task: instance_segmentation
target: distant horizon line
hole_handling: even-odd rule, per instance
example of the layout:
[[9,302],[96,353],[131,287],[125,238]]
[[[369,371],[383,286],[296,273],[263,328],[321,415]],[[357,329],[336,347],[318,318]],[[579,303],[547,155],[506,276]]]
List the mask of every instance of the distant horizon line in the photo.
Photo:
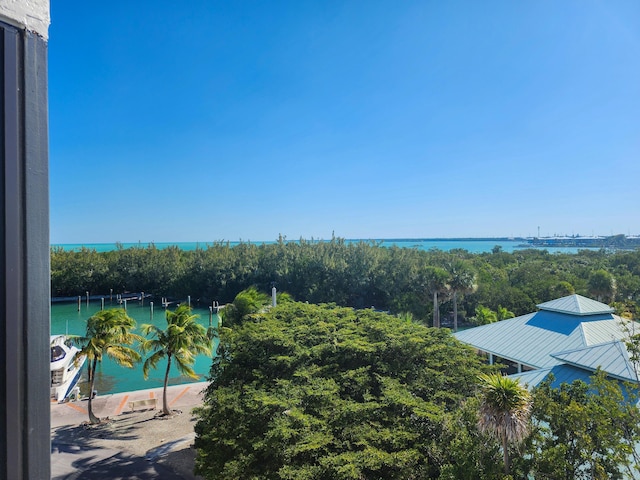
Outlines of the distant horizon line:
[[[615,235],[571,235],[533,236],[503,236],[481,237],[397,237],[384,238],[382,237],[354,238],[349,238],[337,236],[333,238],[349,241],[380,241],[389,242],[400,241],[404,242],[411,241],[421,242],[428,241],[516,241],[529,240],[537,238],[545,239],[558,238],[573,238],[577,239],[596,238],[605,238],[620,235],[627,237],[635,237],[639,235],[613,234]],[[243,239],[235,240],[221,239],[219,240],[200,240],[178,241],[123,241],[91,242],[62,242],[50,243],[50,246],[75,245],[81,245],[85,246],[96,245],[113,245],[117,244],[128,245],[183,244],[187,243],[191,244],[246,243],[275,243],[279,239],[271,240],[257,240]],[[302,240],[315,241],[331,241],[331,239],[319,238],[312,237],[308,238],[300,237],[296,239],[289,239],[285,236],[285,241],[298,241]]]
[[[349,241],[475,241],[490,240],[513,241],[530,239],[535,237],[416,237],[414,238],[410,237],[376,238],[372,237],[368,238],[349,238],[337,236],[334,238]],[[192,243],[214,244],[217,243],[273,243],[278,242],[278,239],[272,240],[252,240],[248,239],[230,240],[224,239],[222,240],[208,240],[204,241],[200,240],[188,241],[122,241],[100,242],[64,242],[51,243],[51,245],[85,245],[140,244],[169,244]],[[331,239],[311,237],[309,238],[301,237],[296,239],[285,238],[285,242],[302,240],[315,241],[331,241]]]

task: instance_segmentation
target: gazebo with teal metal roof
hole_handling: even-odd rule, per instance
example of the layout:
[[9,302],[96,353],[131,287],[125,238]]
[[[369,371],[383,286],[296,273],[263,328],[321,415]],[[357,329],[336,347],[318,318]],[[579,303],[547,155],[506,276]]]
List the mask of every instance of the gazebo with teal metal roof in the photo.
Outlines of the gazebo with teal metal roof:
[[[628,356],[622,355],[620,348],[626,349],[620,340],[628,337],[629,321],[614,314],[614,309],[600,302],[575,294],[537,305],[538,311],[530,314],[454,333],[457,339],[488,355],[490,364],[498,357],[514,365],[517,371],[537,384],[553,370],[568,381],[572,378],[581,378],[600,367],[616,378],[627,378],[630,371]],[[615,360],[616,351],[620,358]]]

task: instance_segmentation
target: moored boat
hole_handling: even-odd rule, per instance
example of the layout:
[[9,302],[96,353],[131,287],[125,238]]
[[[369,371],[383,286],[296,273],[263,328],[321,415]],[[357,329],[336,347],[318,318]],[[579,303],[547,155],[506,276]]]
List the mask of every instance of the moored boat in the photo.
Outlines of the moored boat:
[[79,379],[83,365],[86,359],[85,355],[78,355],[80,350],[74,346],[69,338],[63,335],[54,335],[50,337],[51,357],[51,382],[50,395],[51,399],[56,401],[61,402],[68,398],[74,390]]

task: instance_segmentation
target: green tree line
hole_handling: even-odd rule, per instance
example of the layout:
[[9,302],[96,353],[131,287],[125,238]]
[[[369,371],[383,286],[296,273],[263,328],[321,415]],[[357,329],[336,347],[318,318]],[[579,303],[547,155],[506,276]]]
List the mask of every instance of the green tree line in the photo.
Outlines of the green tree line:
[[101,294],[143,291],[159,296],[183,299],[188,296],[204,305],[216,300],[222,304],[231,302],[240,291],[252,286],[263,292],[269,292],[272,285],[290,294],[295,300],[364,308],[373,306],[380,310],[411,313],[416,319],[436,325],[476,316],[477,307],[489,308],[499,317],[500,308],[517,315],[534,311],[536,304],[573,293],[589,296],[608,303],[620,301],[620,308],[633,310],[640,299],[640,251],[609,252],[584,250],[574,254],[551,254],[544,250],[528,249],[507,253],[496,247],[490,253],[472,254],[464,250],[446,252],[382,246],[375,242],[349,242],[336,237],[328,241],[288,241],[282,237],[272,244],[243,243],[233,246],[227,243],[217,243],[190,252],[174,247],[159,249],[152,244],[145,247],[99,252],[85,248],[75,252],[54,248],[51,252],[51,287],[53,297],[83,295],[87,292]]

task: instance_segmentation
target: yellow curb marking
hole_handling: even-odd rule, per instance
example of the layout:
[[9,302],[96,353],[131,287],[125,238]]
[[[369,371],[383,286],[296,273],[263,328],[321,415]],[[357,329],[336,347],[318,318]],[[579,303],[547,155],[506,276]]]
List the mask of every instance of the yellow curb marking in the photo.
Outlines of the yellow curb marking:
[[124,407],[125,404],[129,397],[129,395],[125,395],[121,401],[115,413],[115,415],[119,415]]
[[85,414],[88,414],[88,411],[84,408],[76,405],[72,403],[65,403],[67,406]]
[[182,396],[188,391],[190,387],[185,387],[170,403],[170,405],[172,405]]

